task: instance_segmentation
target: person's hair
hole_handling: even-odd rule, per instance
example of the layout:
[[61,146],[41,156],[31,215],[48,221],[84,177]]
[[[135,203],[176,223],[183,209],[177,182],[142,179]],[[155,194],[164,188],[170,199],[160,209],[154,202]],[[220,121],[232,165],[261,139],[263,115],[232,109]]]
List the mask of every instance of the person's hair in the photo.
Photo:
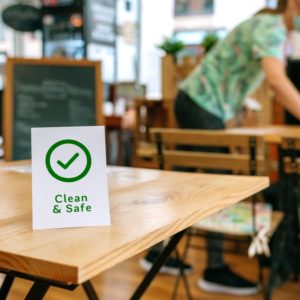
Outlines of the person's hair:
[[269,8],[264,8],[261,10],[256,13],[258,14],[265,14],[263,13],[272,14],[281,14],[285,12],[287,8],[288,0],[277,0],[277,7],[273,9]]

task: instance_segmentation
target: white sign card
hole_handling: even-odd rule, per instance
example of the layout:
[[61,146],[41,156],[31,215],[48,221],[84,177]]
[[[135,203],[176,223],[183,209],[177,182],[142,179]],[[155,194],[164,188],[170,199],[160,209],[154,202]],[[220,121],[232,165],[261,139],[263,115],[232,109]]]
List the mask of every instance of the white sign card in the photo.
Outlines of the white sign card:
[[106,165],[105,136],[104,126],[93,126],[91,127],[64,127],[42,128],[33,128],[31,133],[32,139],[32,165],[33,229],[42,229],[76,227],[103,226],[110,225],[110,219]]

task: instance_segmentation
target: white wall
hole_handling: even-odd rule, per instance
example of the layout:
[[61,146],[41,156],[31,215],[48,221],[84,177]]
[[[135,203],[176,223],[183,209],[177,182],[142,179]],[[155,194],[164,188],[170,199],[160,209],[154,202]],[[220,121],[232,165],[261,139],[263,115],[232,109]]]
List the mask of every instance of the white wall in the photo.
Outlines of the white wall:
[[142,30],[141,83],[147,84],[148,96],[159,97],[161,94],[161,67],[160,60],[162,53],[156,46],[161,43],[164,37],[171,37],[175,29],[187,30],[189,29],[225,28],[229,30],[253,14],[260,9],[265,6],[265,0],[215,0],[215,14],[212,16],[203,16],[187,17],[174,18],[174,6],[175,0],[142,0]]
[[225,28],[229,30],[265,6],[266,0],[215,0],[215,13],[210,16],[202,16],[184,17],[180,17],[176,18],[176,22],[175,26],[176,30],[202,29],[213,28]]
[[130,11],[125,10],[125,0],[117,0],[117,25],[121,32],[118,33],[117,42],[117,81],[121,82],[124,81],[135,81],[136,77],[136,64],[136,33],[137,11],[137,0],[131,0],[131,4],[132,6]]
[[164,37],[168,37],[172,36],[174,29],[174,0],[142,0],[142,15],[141,56],[141,66],[140,64],[141,83],[145,83],[147,86],[147,93],[149,97],[159,97],[161,93],[161,71],[160,58],[162,54],[160,50],[156,46],[162,42]]
[[224,27],[230,30],[238,24],[252,15],[265,6],[267,0],[216,0],[215,9],[216,7],[216,12],[214,16],[214,24],[218,27]]

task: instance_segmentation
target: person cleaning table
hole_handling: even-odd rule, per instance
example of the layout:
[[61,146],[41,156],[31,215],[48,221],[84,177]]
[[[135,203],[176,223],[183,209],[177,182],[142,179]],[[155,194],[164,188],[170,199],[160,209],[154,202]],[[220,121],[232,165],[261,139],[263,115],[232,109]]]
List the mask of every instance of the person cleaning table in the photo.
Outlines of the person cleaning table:
[[[300,94],[288,78],[285,71],[285,48],[288,32],[295,30],[300,32],[300,0],[278,0],[277,8],[273,9],[264,9],[235,28],[206,55],[204,59],[181,84],[175,102],[175,114],[180,127],[188,129],[222,129],[226,127],[226,123],[236,117],[242,110],[246,98],[266,79],[271,88],[274,92],[277,100],[300,121]],[[199,287],[208,292],[215,292],[239,295],[248,295],[257,293],[260,289],[257,284],[246,279],[232,271],[224,261],[222,252],[207,252],[207,265],[202,277],[198,282]],[[183,268],[187,274],[191,270],[191,266],[179,260],[172,258],[167,262],[162,270],[167,273],[177,274],[179,269]],[[145,269],[151,266],[162,246],[158,245],[149,251],[145,258],[140,262]],[[207,239],[207,248],[222,248],[223,242],[221,234],[218,239]]]

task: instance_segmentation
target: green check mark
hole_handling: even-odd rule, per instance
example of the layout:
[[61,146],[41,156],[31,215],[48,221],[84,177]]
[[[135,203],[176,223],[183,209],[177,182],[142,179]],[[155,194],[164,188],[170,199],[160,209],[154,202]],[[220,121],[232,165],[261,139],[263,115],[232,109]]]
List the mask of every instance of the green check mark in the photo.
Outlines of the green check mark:
[[63,161],[58,160],[57,163],[59,165],[64,169],[66,169],[64,170],[68,169],[71,164],[78,158],[79,154],[80,153],[76,153],[65,163],[61,162]]
[[[87,175],[90,170],[92,164],[92,160],[91,155],[87,147],[78,141],[70,139],[65,139],[57,142],[52,145],[47,152],[45,159],[46,167],[51,176],[60,181],[65,182],[75,182],[82,179]],[[51,164],[51,158],[56,149],[61,147],[65,147],[65,145],[72,145],[79,148],[82,152],[76,152],[69,160],[64,162],[60,160],[53,160],[53,164],[55,161],[55,165],[57,168],[57,164],[65,171],[70,167],[79,156],[82,157],[82,163],[84,156],[86,160],[86,163],[77,167],[79,168],[76,172],[81,168],[81,173],[77,174],[73,174],[73,177],[68,177],[64,174],[60,174],[59,170],[54,171]],[[73,173],[68,171],[63,173]]]

